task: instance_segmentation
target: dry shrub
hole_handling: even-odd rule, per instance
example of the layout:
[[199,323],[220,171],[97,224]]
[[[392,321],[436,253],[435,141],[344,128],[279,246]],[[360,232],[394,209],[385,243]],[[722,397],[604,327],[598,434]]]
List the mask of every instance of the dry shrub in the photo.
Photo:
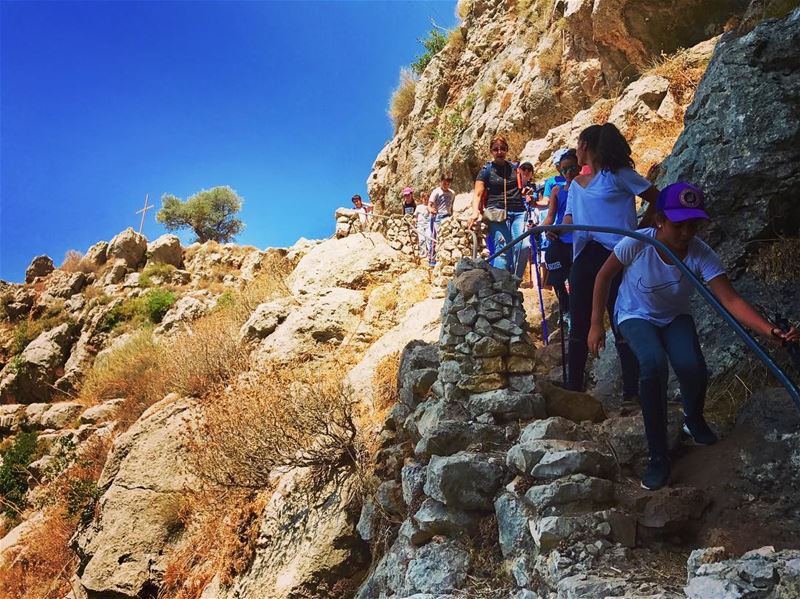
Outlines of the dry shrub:
[[395,132],[397,132],[402,124],[404,124],[414,107],[417,79],[413,72],[405,68],[400,71],[400,82],[398,86],[394,91],[390,100],[389,114],[393,122]]
[[63,261],[59,269],[66,272],[82,272],[86,273],[95,272],[98,270],[96,266],[85,261],[82,253],[76,250],[69,249],[66,253]]
[[507,74],[509,78],[513,80],[518,76],[521,69],[521,66],[519,62],[510,59],[506,59],[503,64],[502,67],[503,72]]
[[708,58],[697,58],[685,49],[680,49],[674,53],[669,55],[663,53],[643,69],[639,69],[643,75],[659,75],[665,77],[669,82],[669,88],[679,105],[688,104],[705,72],[708,64]]
[[762,246],[757,252],[751,252],[748,267],[748,271],[769,283],[781,283],[793,280],[800,280],[800,238],[783,238],[768,244],[766,248]]
[[457,54],[464,50],[465,44],[464,36],[460,27],[457,26],[448,33],[448,42],[447,47],[451,53]]
[[678,120],[667,120],[656,118],[650,121],[635,120],[630,123],[626,136],[634,141],[632,145],[632,156],[639,172],[648,172],[652,166],[661,162],[670,153],[675,142],[683,129],[682,113]]
[[592,113],[592,122],[598,124],[604,124],[607,122],[615,103],[615,100],[601,99],[594,105]]
[[180,515],[185,531],[179,545],[170,556],[164,574],[164,581],[158,597],[174,599],[198,599],[211,580],[218,575],[222,584],[227,585],[232,583],[235,577],[248,569],[254,557],[263,509],[270,495],[269,491],[257,494],[232,490],[200,489],[183,496]]
[[50,599],[62,597],[72,590],[70,580],[77,570],[79,559],[70,548],[70,541],[79,523],[93,516],[98,494],[96,484],[102,470],[111,443],[109,439],[96,437],[79,450],[79,454],[73,463],[47,487],[43,500],[43,518],[25,538],[25,542],[0,571],[0,599]]
[[553,77],[558,73],[561,63],[563,48],[563,37],[561,33],[556,32],[540,43],[541,50],[539,52],[537,59],[541,76],[545,78],[549,78]]
[[471,10],[475,0],[458,0],[456,7],[456,14],[459,19],[463,21],[468,15]]
[[472,559],[472,566],[464,588],[455,592],[454,597],[466,599],[494,599],[500,596],[508,596],[514,588],[509,577],[504,574],[503,557],[500,551],[498,523],[495,514],[483,518],[479,521],[477,534],[471,540],[470,554]]
[[374,370],[372,382],[373,392],[373,401],[374,409],[379,412],[384,412],[398,401],[398,374],[400,362],[400,352],[395,352],[386,356],[380,360]]
[[268,365],[264,371],[207,397],[201,414],[194,423],[188,442],[195,472],[211,482],[224,487],[262,489],[268,487],[270,471],[282,467],[309,467],[323,477],[337,470],[360,464],[363,449],[354,417],[355,398],[337,376],[328,374],[317,364],[295,364],[289,365]]

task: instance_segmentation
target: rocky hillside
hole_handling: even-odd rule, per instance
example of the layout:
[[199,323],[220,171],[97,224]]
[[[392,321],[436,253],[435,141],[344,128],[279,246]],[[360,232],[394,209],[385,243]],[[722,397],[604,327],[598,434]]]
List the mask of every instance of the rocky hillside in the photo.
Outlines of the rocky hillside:
[[470,191],[479,168],[490,159],[488,141],[498,133],[508,137],[512,156],[531,160],[540,174],[551,173],[550,155],[555,148],[574,146],[580,129],[594,122],[613,121],[631,140],[641,172],[667,155],[682,127],[682,117],[713,49],[715,37],[744,14],[748,1],[716,2],[701,0],[674,0],[662,3],[621,0],[461,0],[458,10],[463,22],[450,34],[448,45],[432,59],[415,86],[413,109],[399,124],[395,136],[378,155],[367,183],[371,199],[390,212],[399,210],[400,190],[408,184],[420,189],[434,188],[443,167],[454,171],[456,191]]
[[[670,487],[648,494],[637,487],[645,455],[641,417],[620,408],[607,358],[595,363],[596,388],[590,394],[566,392],[553,384],[560,374],[561,348],[555,335],[545,346],[530,291],[519,292],[509,277],[480,260],[461,259],[463,230],[455,222],[446,267],[432,272],[411,261],[400,220],[375,231],[269,250],[212,243],[184,246],[169,234],[151,242],[129,229],[56,267],[46,255],[33,259],[24,284],[0,287],[0,598],[73,599],[249,599],[632,598],[800,597],[800,480],[795,467],[800,450],[800,413],[703,305],[695,313],[714,379],[707,411],[724,440],[712,448],[687,447],[680,438],[678,406],[669,408],[675,479]],[[796,108],[800,79],[800,9],[773,21],[748,18],[772,3],[753,3],[741,30],[704,43],[729,16],[732,3],[673,2],[658,8],[642,2],[490,3],[463,3],[463,64],[485,65],[477,56],[506,56],[508,41],[536,31],[530,68],[541,70],[545,39],[562,32],[561,57],[576,63],[557,82],[584,90],[581,102],[556,111],[523,148],[534,158],[566,140],[599,106],[621,111],[638,132],[658,121],[673,102],[669,135],[679,138],[661,167],[661,182],[688,177],[706,188],[715,224],[705,234],[722,255],[741,291],[770,311],[800,314],[797,190],[800,137]],[[414,142],[413,123],[424,129],[420,104],[388,147],[398,160]],[[627,76],[626,65],[697,42],[701,45],[658,63],[646,77]],[[418,105],[445,61],[444,54],[433,59],[419,84]],[[489,122],[474,114],[460,135],[490,136]],[[665,7],[698,17],[684,27],[663,18]],[[611,103],[581,81],[625,92]],[[442,138],[423,154],[454,159]],[[484,73],[462,71],[465,95]],[[448,79],[443,98],[462,98],[456,79]]]

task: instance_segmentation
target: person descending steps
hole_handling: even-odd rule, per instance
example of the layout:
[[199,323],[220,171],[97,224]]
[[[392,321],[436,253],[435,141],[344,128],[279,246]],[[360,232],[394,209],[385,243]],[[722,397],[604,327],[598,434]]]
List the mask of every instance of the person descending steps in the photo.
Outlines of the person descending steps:
[[[649,462],[641,481],[642,487],[653,491],[668,484],[670,473],[667,432],[667,387],[670,363],[679,381],[684,417],[683,431],[696,443],[709,446],[717,441],[717,436],[704,419],[703,413],[708,377],[707,367],[700,347],[694,321],[690,313],[690,297],[694,287],[668,256],[650,244],[631,238],[624,238],[616,246],[601,268],[594,286],[591,326],[588,338],[589,348],[596,357],[605,344],[604,311],[613,281],[622,275],[613,321],[625,337],[639,364],[639,394],[649,453]],[[674,183],[660,191],[656,205],[655,227],[638,231],[665,244],[695,273],[707,283],[713,293],[726,309],[746,327],[776,342],[793,343],[800,339],[800,334],[793,326],[783,329],[767,321],[733,289],[718,255],[695,235],[699,225],[708,219],[701,190],[687,183]]]

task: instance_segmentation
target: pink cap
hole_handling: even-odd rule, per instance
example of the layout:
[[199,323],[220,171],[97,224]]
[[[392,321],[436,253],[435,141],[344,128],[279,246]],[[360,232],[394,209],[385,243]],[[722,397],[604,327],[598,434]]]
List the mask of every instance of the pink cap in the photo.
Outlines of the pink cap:
[[406,195],[413,194],[414,192],[413,188],[409,187],[407,187],[402,190],[402,195]]

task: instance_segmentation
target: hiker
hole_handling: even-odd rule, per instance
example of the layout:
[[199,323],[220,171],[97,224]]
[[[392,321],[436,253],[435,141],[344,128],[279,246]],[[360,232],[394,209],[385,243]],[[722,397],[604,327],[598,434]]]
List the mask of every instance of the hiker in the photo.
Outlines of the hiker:
[[[569,312],[569,295],[566,286],[573,260],[572,236],[571,232],[557,233],[549,230],[546,234],[548,242],[545,252],[544,263],[548,273],[548,281],[553,287],[557,295],[560,313],[569,326],[570,319]],[[564,151],[559,157],[558,166],[563,182],[552,185],[547,214],[541,225],[563,224],[569,187],[579,171],[577,155],[574,149]]]
[[[490,148],[494,158],[481,169],[475,182],[472,215],[467,224],[468,228],[473,227],[482,217],[488,226],[488,235],[496,249],[502,248],[526,230],[526,206],[519,187],[516,166],[507,160],[508,144],[504,137],[496,137],[490,141]],[[530,250],[530,239],[526,239],[506,251],[495,259],[493,266],[510,271],[521,281],[525,272]],[[485,208],[481,216],[481,204],[485,192],[486,197]]]
[[[711,445],[719,439],[703,418],[708,373],[689,306],[693,287],[668,256],[649,244],[632,238],[624,238],[616,246],[600,270],[594,288],[592,319],[588,343],[593,354],[597,355],[604,345],[604,309],[613,280],[623,274],[613,318],[639,361],[639,394],[649,453],[649,462],[641,480],[642,487],[654,491],[668,483],[670,472],[667,433],[667,404],[668,360],[678,378],[684,415],[683,431],[700,445]],[[705,281],[722,305],[746,327],[774,341],[791,343],[800,339],[800,333],[793,327],[783,330],[764,319],[733,289],[718,256],[706,243],[695,237],[698,225],[709,218],[705,210],[703,192],[689,183],[674,183],[661,190],[656,203],[655,227],[638,231],[663,243],[696,274]]]
[[415,209],[414,216],[416,220],[416,228],[418,240],[419,256],[422,258],[427,258],[429,253],[429,220],[430,218],[428,204],[428,197],[424,192],[420,192],[418,200]]
[[413,188],[409,187],[405,187],[402,191],[402,203],[403,215],[410,215],[414,214],[416,208],[416,204],[414,200],[414,192]]
[[[638,194],[649,205],[644,222],[651,218],[658,191],[652,184],[634,170],[630,146],[613,123],[593,125],[581,131],[576,152],[579,165],[590,165],[592,174],[575,176],[569,187],[563,224],[575,224],[604,226],[633,230],[637,228],[635,198]],[[573,252],[573,263],[570,273],[571,294],[570,299],[571,324],[568,347],[568,369],[567,388],[583,392],[586,360],[588,353],[587,341],[592,315],[592,291],[597,274],[615,246],[623,237],[617,234],[576,231],[572,234]],[[623,384],[623,401],[633,401],[638,393],[638,367],[634,356],[614,325],[612,328],[621,365]],[[612,283],[607,306],[609,315],[613,316],[614,306],[621,277],[617,277]]]
[[546,179],[544,183],[544,189],[543,193],[546,199],[549,199],[552,192],[552,188],[557,185],[563,185],[566,181],[560,170],[560,163],[562,159],[570,150],[566,149],[559,149],[554,152],[551,158],[554,166],[557,170],[557,174]]
[[354,207],[354,211],[358,213],[359,220],[362,227],[367,224],[368,215],[373,209],[373,205],[369,203],[364,202],[359,194],[354,194],[351,199]]
[[452,214],[455,195],[453,191],[450,187],[452,180],[452,174],[448,173],[443,173],[440,178],[440,185],[431,192],[428,203],[430,213],[434,219],[436,233],[438,233],[440,225],[445,219],[449,218]]

